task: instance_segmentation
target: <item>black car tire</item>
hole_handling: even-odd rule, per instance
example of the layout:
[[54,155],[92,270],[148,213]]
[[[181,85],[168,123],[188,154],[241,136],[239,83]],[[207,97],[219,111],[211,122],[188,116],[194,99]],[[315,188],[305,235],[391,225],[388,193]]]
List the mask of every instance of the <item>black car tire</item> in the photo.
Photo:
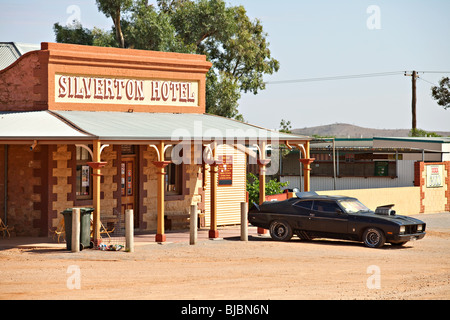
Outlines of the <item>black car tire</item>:
[[400,247],[405,245],[408,241],[404,241],[406,242],[397,242],[395,243],[391,242],[391,245],[396,247]]
[[280,220],[276,220],[271,223],[269,231],[270,231],[271,238],[278,241],[288,241],[292,238],[293,234],[293,231],[290,225],[285,221]]
[[367,247],[374,248],[378,248],[382,247],[385,243],[386,239],[384,233],[380,229],[371,227],[367,229],[366,229],[363,235],[362,239],[364,243]]

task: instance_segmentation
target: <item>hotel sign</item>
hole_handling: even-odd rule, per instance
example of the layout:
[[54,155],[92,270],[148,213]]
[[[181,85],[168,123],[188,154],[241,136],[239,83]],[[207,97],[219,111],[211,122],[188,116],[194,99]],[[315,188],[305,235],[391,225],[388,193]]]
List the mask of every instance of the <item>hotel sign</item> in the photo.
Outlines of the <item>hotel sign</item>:
[[156,79],[140,79],[118,78],[55,74],[55,102],[72,103],[109,104],[140,105],[159,106],[159,105],[176,106],[190,106],[194,107],[199,106],[199,84],[195,81],[191,82]]

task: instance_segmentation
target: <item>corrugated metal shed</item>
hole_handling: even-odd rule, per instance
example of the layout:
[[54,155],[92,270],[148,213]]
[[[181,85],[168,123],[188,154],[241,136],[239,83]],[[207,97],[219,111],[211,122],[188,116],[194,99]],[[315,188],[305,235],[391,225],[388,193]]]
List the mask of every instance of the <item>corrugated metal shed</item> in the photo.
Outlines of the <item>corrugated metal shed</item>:
[[4,69],[13,63],[22,55],[30,51],[40,50],[40,45],[34,44],[30,44],[14,42],[0,42],[0,70]]
[[[240,202],[246,202],[246,157],[243,151],[228,145],[220,145],[217,151],[218,155],[227,155],[233,157],[232,181],[232,185],[223,186],[219,185],[217,188],[217,223],[219,226],[226,225],[241,224]],[[210,174],[206,174],[206,185],[204,194],[205,208],[205,220],[206,226],[210,226],[211,221],[210,217],[211,207],[211,185]]]

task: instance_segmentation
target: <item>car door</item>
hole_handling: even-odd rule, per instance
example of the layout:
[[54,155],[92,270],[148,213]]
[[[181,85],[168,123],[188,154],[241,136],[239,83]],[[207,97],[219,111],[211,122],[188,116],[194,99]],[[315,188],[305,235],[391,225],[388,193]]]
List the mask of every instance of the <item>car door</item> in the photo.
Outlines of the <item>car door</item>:
[[311,200],[301,200],[293,204],[293,207],[295,211],[295,215],[293,215],[293,218],[295,222],[295,226],[292,226],[295,228],[301,230],[307,230],[309,229],[310,217],[310,213],[313,205],[313,201]]
[[348,215],[342,211],[338,204],[333,200],[314,200],[313,206],[310,212],[309,230],[313,231],[329,233],[340,233],[344,234],[347,233],[348,223]]

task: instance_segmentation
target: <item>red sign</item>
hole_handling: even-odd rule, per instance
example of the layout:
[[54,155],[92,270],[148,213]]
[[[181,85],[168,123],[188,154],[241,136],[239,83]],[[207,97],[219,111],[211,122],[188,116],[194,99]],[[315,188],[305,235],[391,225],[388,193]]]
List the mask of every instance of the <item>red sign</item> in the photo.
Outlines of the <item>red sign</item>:
[[222,186],[228,185],[232,185],[233,175],[233,156],[219,156],[218,159],[221,163],[218,167],[218,184]]

